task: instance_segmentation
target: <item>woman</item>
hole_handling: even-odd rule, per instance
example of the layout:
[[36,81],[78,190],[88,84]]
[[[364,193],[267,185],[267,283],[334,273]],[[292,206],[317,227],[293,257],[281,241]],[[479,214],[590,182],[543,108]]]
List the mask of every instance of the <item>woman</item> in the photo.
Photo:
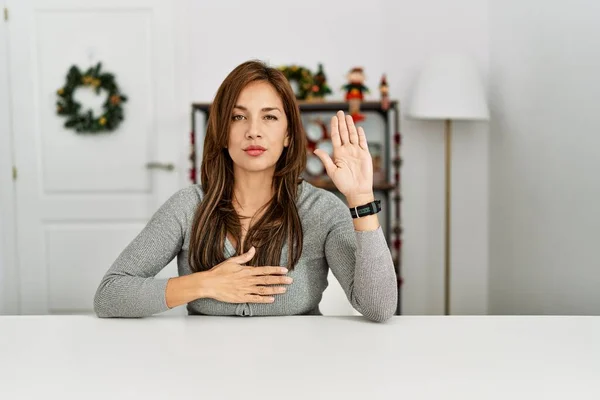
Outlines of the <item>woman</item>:
[[[372,162],[363,128],[356,128],[351,118],[340,111],[331,121],[331,139],[334,147],[333,160],[323,151],[315,151],[338,190],[345,196],[347,205],[332,193],[315,187],[299,178],[306,164],[306,140],[294,94],[284,74],[257,61],[249,61],[240,65],[229,74],[218,90],[212,105],[206,134],[201,170],[201,185],[193,185],[179,191],[163,204],[140,233],[119,256],[101,281],[95,297],[95,311],[99,317],[138,317],[149,316],[185,304],[189,314],[261,316],[274,315],[320,315],[319,304],[327,284],[328,267],[332,270],[354,308],[367,318],[384,322],[394,314],[398,295],[392,258],[376,214],[353,218],[349,209],[374,202]],[[154,277],[177,255],[179,277],[158,280]]]

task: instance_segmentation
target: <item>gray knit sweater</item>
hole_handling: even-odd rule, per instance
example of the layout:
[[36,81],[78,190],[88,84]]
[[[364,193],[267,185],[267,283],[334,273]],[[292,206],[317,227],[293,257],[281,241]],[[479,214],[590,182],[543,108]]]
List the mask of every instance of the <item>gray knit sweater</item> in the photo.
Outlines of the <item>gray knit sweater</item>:
[[[287,274],[294,279],[284,294],[277,294],[273,303],[264,304],[250,303],[237,304],[221,302],[213,299],[198,299],[187,304],[188,315],[203,315],[275,316],[280,315],[320,315],[319,304],[327,285],[328,267],[340,283],[353,307],[365,317],[375,321],[385,321],[395,313],[398,295],[396,279],[392,258],[381,227],[374,231],[355,231],[350,213],[344,202],[333,193],[317,188],[304,181],[299,188],[297,206],[304,234],[303,249],[299,263]],[[192,220],[196,209],[204,196],[199,185],[192,185],[177,192],[161,206],[142,230],[118,257],[100,282],[94,301],[95,312],[100,317],[145,317],[168,310],[165,294],[168,279],[159,279],[154,277],[176,256],[179,276],[192,274],[187,261]],[[224,247],[224,254],[228,258],[236,255],[232,244],[227,240]],[[287,261],[288,251],[286,243],[282,249],[281,266]]]

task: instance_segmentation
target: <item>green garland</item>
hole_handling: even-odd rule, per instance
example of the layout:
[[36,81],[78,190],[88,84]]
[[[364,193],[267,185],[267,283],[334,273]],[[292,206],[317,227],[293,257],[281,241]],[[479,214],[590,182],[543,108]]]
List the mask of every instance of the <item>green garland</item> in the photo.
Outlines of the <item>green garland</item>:
[[[75,66],[71,67],[66,78],[66,82],[64,86],[57,91],[58,98],[57,105],[57,114],[68,118],[64,125],[67,128],[73,128],[79,133],[97,133],[114,131],[119,125],[124,118],[122,103],[127,102],[127,97],[122,94],[119,89],[112,74],[100,72],[101,66],[99,62],[95,67],[91,67],[84,74]],[[107,91],[108,95],[103,107],[103,112],[101,116],[95,117],[92,110],[80,112],[81,104],[74,99],[73,95],[76,89],[83,86],[87,86],[93,88],[98,95],[102,89]]]
[[311,71],[303,67],[295,65],[289,66],[282,66],[278,68],[285,76],[290,82],[295,81],[298,83],[298,90],[295,97],[299,100],[305,100],[309,98],[311,94],[311,90],[314,84],[313,77]]

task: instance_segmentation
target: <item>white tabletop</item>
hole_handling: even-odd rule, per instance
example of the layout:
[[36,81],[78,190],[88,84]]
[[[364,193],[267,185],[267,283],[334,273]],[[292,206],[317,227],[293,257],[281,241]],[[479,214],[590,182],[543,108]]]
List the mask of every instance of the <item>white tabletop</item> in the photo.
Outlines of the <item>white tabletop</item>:
[[541,399],[600,399],[600,317],[396,317],[384,324],[371,323],[360,317],[164,317],[140,319],[100,319],[90,316],[0,316],[0,399],[45,399],[57,394],[60,399],[244,399]]

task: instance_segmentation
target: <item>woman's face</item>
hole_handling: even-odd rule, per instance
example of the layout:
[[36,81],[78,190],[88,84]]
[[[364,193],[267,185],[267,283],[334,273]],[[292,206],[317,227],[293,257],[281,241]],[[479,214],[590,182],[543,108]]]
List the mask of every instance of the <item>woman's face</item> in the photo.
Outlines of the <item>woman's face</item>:
[[232,112],[230,129],[228,141],[228,151],[234,163],[234,170],[249,172],[267,172],[274,173],[276,164],[285,148],[289,145],[289,140],[287,128],[288,124],[281,99],[277,92],[267,81],[256,81],[246,86],[241,92]]

